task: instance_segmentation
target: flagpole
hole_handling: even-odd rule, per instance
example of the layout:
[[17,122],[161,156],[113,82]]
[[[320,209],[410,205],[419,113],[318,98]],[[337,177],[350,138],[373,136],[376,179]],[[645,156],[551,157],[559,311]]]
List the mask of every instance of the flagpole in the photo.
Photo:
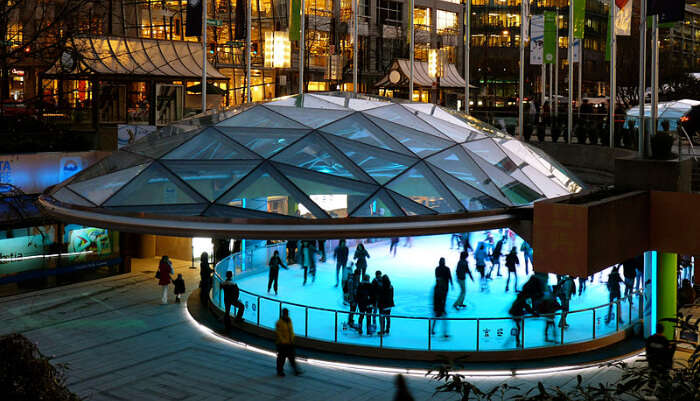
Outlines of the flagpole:
[[651,90],[652,88],[651,97],[651,126],[649,136],[655,135],[658,129],[658,123],[657,119],[658,111],[658,71],[659,73],[658,64],[659,60],[658,37],[658,15],[653,15],[653,21],[651,35],[652,39],[651,58]]
[[582,77],[583,77],[582,73],[583,51],[584,50],[583,45],[583,41],[579,39],[579,45],[578,49],[579,53],[578,72],[578,100],[577,105],[578,103],[577,113],[580,120],[580,110],[582,102]]
[[609,144],[610,148],[614,148],[614,122],[616,99],[616,28],[615,24],[617,11],[617,7],[614,0],[610,0],[610,25],[611,29],[610,42],[610,84],[609,107],[609,119],[608,123],[609,127]]
[[251,90],[251,50],[252,52],[251,43],[251,4],[252,0],[248,0],[246,3],[246,50],[247,48],[246,57],[246,102],[249,103],[252,101]]
[[541,94],[541,101],[542,115],[544,114],[543,112],[545,103],[546,93],[546,65],[542,59],[542,66],[541,73],[542,77],[541,82],[542,89]]
[[646,74],[647,24],[647,18],[646,14],[647,0],[641,0],[640,21],[640,59],[639,63],[640,67],[639,80],[639,116],[640,116],[638,124],[638,156],[643,159],[645,152],[645,112],[644,108],[645,102]]
[[[300,30],[299,53],[299,93],[301,96],[304,92],[304,61],[305,39],[305,0],[301,0],[300,17]],[[301,101],[303,105],[303,96],[301,97]]]
[[559,71],[558,67],[559,63],[559,17],[558,10],[559,12],[558,5],[555,10],[555,25],[556,29],[555,38],[555,56],[553,68],[554,68],[554,103],[553,114],[555,118],[554,121],[558,122],[558,96],[559,92],[558,81]]
[[202,113],[206,112],[206,93],[207,71],[207,50],[206,46],[207,38],[207,0],[202,0],[202,54],[202,74],[201,85],[202,93],[201,97],[202,101]]
[[358,77],[358,70],[357,66],[358,60],[358,6],[359,0],[353,0],[353,92],[357,95]]
[[574,65],[573,61],[574,47],[573,29],[574,19],[574,0],[570,0],[569,3],[568,26],[568,53],[567,57],[568,61],[568,110],[567,126],[568,130],[567,143],[571,143],[573,132],[573,72]]
[[409,48],[410,56],[410,65],[409,88],[409,101],[413,101],[414,81],[414,55],[415,40],[414,17],[414,0],[410,0],[409,3],[410,10],[409,14],[410,22],[410,44]]
[[469,96],[470,68],[469,64],[470,60],[470,26],[471,4],[471,0],[466,0],[464,4],[465,23],[464,50],[464,72],[465,86],[464,90],[465,100],[465,113],[469,115]]
[[550,116],[549,114],[550,124],[552,119],[554,111],[553,108],[553,86],[554,88],[553,81],[553,68],[554,64],[550,62],[549,67],[549,98]]
[[[524,73],[525,69],[524,65],[525,55],[525,45],[526,11],[525,2],[530,0],[521,0],[521,18],[520,35],[519,56],[520,60],[519,64],[519,95],[518,138],[523,139],[524,123]],[[471,0],[467,0],[467,2],[471,2]]]

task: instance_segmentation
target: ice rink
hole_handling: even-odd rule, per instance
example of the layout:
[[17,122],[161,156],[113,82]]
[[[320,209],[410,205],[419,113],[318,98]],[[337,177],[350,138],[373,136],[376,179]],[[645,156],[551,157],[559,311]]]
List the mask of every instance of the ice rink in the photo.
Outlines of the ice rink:
[[[395,258],[389,252],[389,239],[365,244],[369,255],[367,272],[373,279],[376,269],[388,275],[393,285],[395,306],[392,310],[390,335],[382,337],[382,346],[419,349],[477,350],[477,333],[479,350],[493,350],[514,348],[513,323],[507,313],[515,297],[512,279],[509,293],[505,292],[507,268],[501,267],[502,277],[497,277],[495,270],[487,291],[481,292],[479,288],[479,278],[471,252],[468,260],[474,283],[467,276],[466,307],[458,311],[452,306],[460,291],[456,281],[447,295],[447,318],[460,320],[447,320],[449,338],[445,338],[441,321],[437,325],[437,335],[429,339],[429,319],[416,319],[433,317],[432,293],[435,282],[435,268],[440,257],[445,257],[453,277],[459,254],[458,250],[450,248],[450,235],[414,237],[410,248],[406,246],[406,239],[402,238]],[[303,285],[303,271],[299,265],[291,265],[288,270],[280,269],[278,295],[267,292],[268,270],[237,280],[240,288],[261,296],[259,308],[257,298],[243,292],[240,297],[247,306],[244,318],[257,323],[259,313],[261,326],[273,327],[279,315],[280,302],[289,309],[297,334],[316,338],[347,343],[379,345],[379,336],[365,334],[361,336],[354,330],[342,326],[348,320],[347,307],[343,303],[341,286],[336,287],[336,272],[332,246],[327,245],[327,259],[325,263],[317,262],[316,280]],[[595,309],[595,321],[593,310],[569,314],[567,320],[570,327],[564,330],[564,343],[592,340],[595,325],[595,336],[599,337],[614,332],[616,328],[615,320],[606,325],[607,306]],[[608,304],[608,293],[605,283],[608,274],[607,270],[596,275],[581,296],[573,296],[570,305],[571,312]],[[553,344],[544,340],[545,318],[532,317],[525,319],[524,347],[534,347]],[[518,289],[527,281],[522,253],[519,251]],[[629,323],[630,310],[628,302],[624,300],[621,304],[622,327]],[[485,238],[483,232],[471,235],[472,247]],[[632,308],[632,321],[639,315],[636,299]],[[513,244],[504,242],[503,253],[508,252]],[[550,274],[549,285],[556,284],[556,277]],[[326,310],[309,309],[291,304],[305,305]],[[557,328],[556,339],[561,342],[561,329]],[[518,237],[515,241],[516,249],[520,249],[521,241]],[[350,248],[351,261],[355,248],[353,244]],[[500,236],[494,231],[496,241]],[[549,337],[556,335],[550,330]]]

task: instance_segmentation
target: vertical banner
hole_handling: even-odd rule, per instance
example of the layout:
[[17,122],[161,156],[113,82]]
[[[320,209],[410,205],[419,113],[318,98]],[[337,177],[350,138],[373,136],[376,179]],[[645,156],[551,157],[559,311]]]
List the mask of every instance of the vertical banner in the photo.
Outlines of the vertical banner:
[[300,26],[301,26],[300,16],[301,12],[301,0],[290,0],[289,23],[289,40],[300,40],[301,36],[300,34],[301,30]]
[[615,0],[615,3],[618,8],[616,11],[615,27],[616,35],[625,36],[631,36],[632,5],[633,1],[631,0]]
[[575,63],[579,63],[581,59],[580,57],[581,51],[581,39],[574,39],[573,44],[573,53],[572,62]]
[[573,11],[574,15],[573,34],[575,39],[583,39],[585,31],[585,20],[586,0],[572,0],[574,9]]
[[186,15],[185,36],[201,36],[202,32],[202,15],[203,11],[202,4],[202,0],[188,0],[186,11]]
[[545,64],[553,64],[555,60],[557,48],[556,38],[557,34],[556,13],[552,11],[546,11],[544,14],[544,41],[543,60]]
[[523,19],[520,24],[524,24],[524,40],[527,41],[530,37],[530,26],[528,22],[529,22],[530,16],[530,7],[529,0],[522,0],[523,2],[523,6],[524,10]]
[[530,33],[531,37],[530,44],[530,64],[535,65],[543,65],[544,30],[544,15],[531,15],[531,24]]

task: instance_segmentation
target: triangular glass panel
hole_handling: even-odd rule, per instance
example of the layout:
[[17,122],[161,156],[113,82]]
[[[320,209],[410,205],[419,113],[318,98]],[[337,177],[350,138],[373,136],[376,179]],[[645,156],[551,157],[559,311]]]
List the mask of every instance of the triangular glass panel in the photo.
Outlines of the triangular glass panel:
[[456,111],[447,112],[443,107],[437,106],[432,113],[425,113],[431,115],[436,118],[440,119],[457,126],[465,128],[473,128],[463,120],[456,117],[451,113],[460,113]]
[[496,185],[492,182],[490,178],[459,145],[447,149],[439,153],[428,158],[428,162],[462,181],[498,200],[503,203],[508,203],[506,197],[501,193]]
[[436,107],[436,105],[431,103],[405,103],[404,106],[414,112],[420,112],[431,115]]
[[164,156],[163,159],[170,160],[220,160],[243,159],[256,159],[260,157],[232,141],[222,134],[213,128],[207,128],[201,133],[176,148]]
[[218,127],[218,129],[228,137],[264,158],[268,158],[290,145],[303,136],[311,132],[309,129],[275,129],[253,128],[238,128]]
[[452,124],[444,120],[420,112],[415,115],[438,130],[446,136],[456,142],[463,142],[470,139],[472,132],[470,129]]
[[492,165],[495,166],[504,172],[508,174],[517,169],[517,165],[506,154],[491,138],[487,139],[469,142],[461,145],[466,149],[481,157],[482,158]]
[[88,180],[93,178],[138,165],[151,161],[151,159],[144,156],[123,151],[117,151],[104,158],[82,171],[73,176],[71,183],[75,183]]
[[156,159],[180,145],[201,132],[202,132],[202,129],[194,129],[188,131],[166,137],[162,137],[152,134],[145,137],[132,145],[123,148],[124,150],[146,156],[150,158]]
[[59,190],[50,196],[52,197],[60,202],[74,205],[90,207],[94,207],[95,205],[84,198],[78,195],[69,189],[65,187]]
[[156,214],[186,216],[200,216],[202,213],[209,204],[207,203],[198,203],[196,204],[180,204],[158,205],[119,206],[108,206],[107,209],[117,211]]
[[361,113],[355,113],[350,116],[334,122],[322,128],[321,131],[352,140],[361,142],[373,146],[406,154],[406,149],[391,136],[381,129]]
[[303,108],[278,106],[266,106],[270,109],[294,120],[308,127],[315,128],[321,127],[334,121],[345,117],[351,114],[352,111],[344,109],[339,110],[331,109],[309,108],[305,105]]
[[305,94],[303,101],[303,108],[333,109],[341,110],[342,109],[346,109],[343,105],[328,101],[325,97],[318,96],[311,94]]
[[549,198],[565,195],[569,193],[568,191],[555,181],[554,177],[548,177],[543,174],[532,166],[528,165],[521,168],[521,169],[544,193]]
[[140,165],[117,171],[88,180],[70,184],[69,188],[97,205],[101,205],[106,200],[150,165],[147,163]]
[[398,204],[401,209],[407,216],[422,215],[434,215],[438,213],[434,210],[425,206],[421,203],[416,202],[412,200],[394,192],[390,190],[386,192],[389,193],[392,199]]
[[214,204],[203,213],[203,216],[210,217],[233,218],[264,218],[268,219],[271,217],[294,219],[294,216],[280,215],[271,215],[270,213],[243,208],[229,206]]
[[318,134],[312,134],[297,142],[273,157],[272,160],[294,166],[327,174],[354,179],[359,181],[372,182],[371,178],[358,168],[350,161]]
[[364,113],[378,117],[392,122],[447,139],[449,138],[427,123],[416,116],[414,112],[406,108],[399,104],[390,104],[390,105],[379,107],[365,111]]
[[105,206],[159,205],[205,203],[205,199],[185,184],[179,179],[159,164],[154,162],[130,182],[123,187],[104,203]]
[[403,216],[405,215],[402,210],[390,196],[382,189],[365,202],[351,214],[354,217],[392,217]]
[[271,213],[307,218],[326,217],[325,215],[316,216],[310,211],[316,209],[315,205],[303,204],[299,198],[293,195],[293,185],[288,182],[284,182],[270,173],[266,167],[261,167],[255,170],[215,202],[219,204]]
[[453,213],[458,211],[462,208],[461,204],[452,195],[442,182],[432,172],[428,167],[421,163],[392,180],[386,187],[404,196],[435,210],[440,213]]
[[380,184],[384,184],[404,171],[412,165],[419,161],[419,159],[393,152],[388,151],[353,141],[329,135],[329,141],[332,141],[354,164],[358,166],[373,179]]
[[252,108],[220,122],[215,126],[220,127],[239,127],[250,128],[254,127],[261,128],[278,128],[301,129],[306,127],[299,123],[269,109],[260,105],[258,105]]
[[473,211],[504,208],[507,205],[491,196],[486,194],[459,180],[439,169],[434,168],[435,172],[460,202],[466,211]]
[[451,140],[427,134],[423,132],[376,117],[369,116],[367,117],[404,146],[420,157],[425,157],[455,144]]
[[518,169],[510,174],[513,178],[522,183],[528,187],[532,190],[540,194],[544,195],[542,190],[527,176],[519,169]]
[[259,162],[254,160],[250,161],[214,161],[163,161],[163,164],[170,169],[180,178],[195,189],[198,192],[210,201],[213,201],[225,192],[257,166]]
[[[472,158],[502,192],[513,204],[518,205],[527,204],[542,197],[541,193],[535,191],[536,187],[534,184],[531,184],[532,188],[488,163],[487,161],[472,153],[467,151]],[[521,174],[520,170],[514,170]]]
[[279,165],[278,169],[293,183],[313,201],[321,208],[327,212],[331,217],[337,218],[341,218],[345,217],[357,207],[379,188],[378,186],[340,178],[313,172],[303,169]]
[[329,95],[309,94],[311,95],[307,95],[307,96],[315,98],[344,108],[346,107],[346,96],[333,96]]

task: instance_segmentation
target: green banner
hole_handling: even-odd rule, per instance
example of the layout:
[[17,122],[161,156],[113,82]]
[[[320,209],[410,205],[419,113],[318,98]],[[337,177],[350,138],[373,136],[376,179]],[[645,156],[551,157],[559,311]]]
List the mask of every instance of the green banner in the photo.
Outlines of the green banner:
[[289,26],[289,40],[300,40],[301,36],[300,33],[301,27],[300,29],[301,22],[300,18],[301,10],[301,0],[291,0],[290,3]]
[[574,17],[573,34],[575,39],[583,39],[585,30],[585,20],[586,0],[572,0],[574,9],[573,8]]
[[543,60],[545,64],[553,64],[555,60],[557,48],[557,34],[556,13],[552,11],[546,11],[544,14],[544,33]]

